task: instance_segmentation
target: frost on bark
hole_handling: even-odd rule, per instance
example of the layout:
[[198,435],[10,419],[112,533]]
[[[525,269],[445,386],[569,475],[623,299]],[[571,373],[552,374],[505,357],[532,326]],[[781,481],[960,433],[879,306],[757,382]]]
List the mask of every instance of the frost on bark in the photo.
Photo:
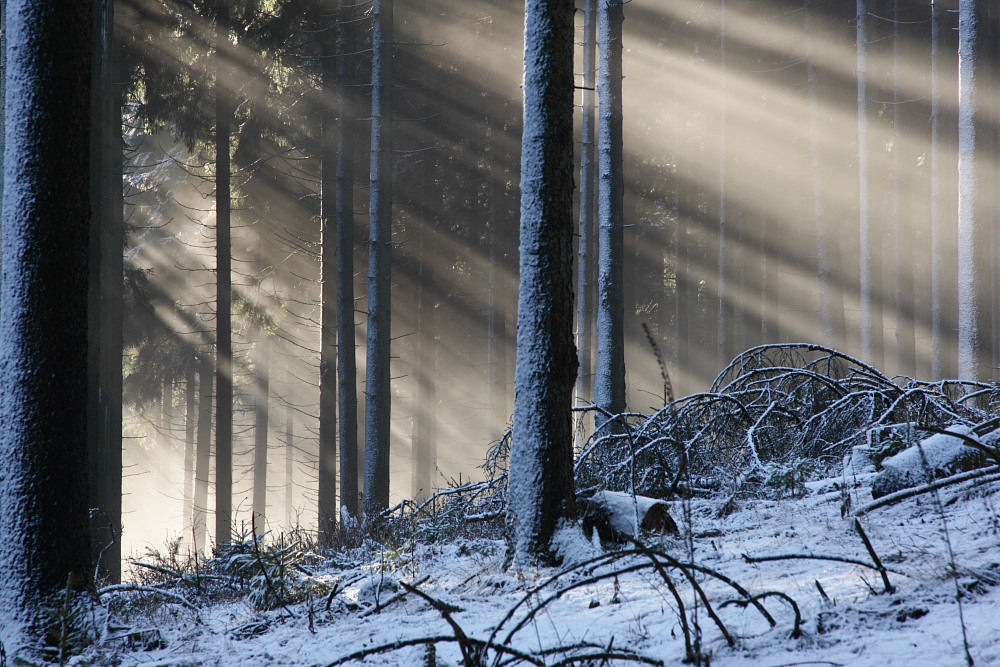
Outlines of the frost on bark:
[[598,426],[607,420],[607,414],[616,415],[625,411],[623,232],[624,199],[622,111],[622,38],[623,6],[621,0],[599,0],[598,10],[599,18],[600,73],[598,79],[598,90],[600,101],[598,135],[599,169],[598,213],[599,235],[599,271],[597,327],[598,348],[595,381],[595,403],[601,411],[596,418]]
[[578,277],[577,340],[580,367],[577,382],[577,400],[585,404],[591,403],[593,398],[592,391],[593,373],[592,368],[592,336],[594,309],[594,294],[592,282],[596,264],[595,259],[595,165],[594,94],[596,74],[597,28],[596,8],[597,0],[585,0],[583,32],[583,79],[579,203],[579,233],[577,273]]
[[524,81],[524,120],[521,169],[520,274],[515,392],[515,413],[508,496],[508,508],[514,561],[521,566],[553,561],[550,541],[562,518],[574,516],[572,457],[571,402],[577,362],[573,340],[573,100],[573,0],[528,0],[526,6]]
[[48,598],[68,585],[83,588],[92,578],[88,521],[88,434],[87,391],[87,326],[88,252],[91,219],[89,175],[92,7],[90,1],[55,6],[26,0],[7,1],[7,49],[2,268],[4,274],[0,330],[0,504],[4,521],[0,552],[0,636],[9,664],[44,661],[38,650],[45,642]]
[[366,390],[364,511],[366,521],[372,521],[383,510],[388,508],[389,490],[390,402],[390,328],[392,153],[391,115],[392,101],[392,48],[393,7],[392,0],[374,0],[372,7],[373,20],[372,43],[372,85],[370,173],[370,217],[368,300],[368,334]]
[[[333,24],[334,15],[325,18],[331,24],[321,27],[320,147],[321,169],[320,197],[321,203],[321,322],[319,378],[320,398],[319,413],[318,530],[321,541],[327,544],[336,532],[337,502],[337,381],[336,264],[336,250],[337,141],[336,110],[328,103],[336,85],[336,30]],[[319,7],[332,15],[328,2]]]
[[958,236],[958,374],[962,380],[975,380],[979,379],[980,323],[979,293],[982,288],[977,253],[982,224],[977,215],[980,198],[977,147],[977,136],[982,122],[980,106],[981,102],[977,84],[977,58],[979,54],[980,8],[976,0],[959,0],[959,136],[958,140],[959,170]]

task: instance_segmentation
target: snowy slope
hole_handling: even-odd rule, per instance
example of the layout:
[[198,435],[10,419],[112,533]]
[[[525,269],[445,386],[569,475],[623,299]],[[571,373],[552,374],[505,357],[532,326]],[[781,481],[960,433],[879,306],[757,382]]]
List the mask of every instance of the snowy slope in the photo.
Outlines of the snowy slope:
[[[837,557],[872,563],[852,518],[841,518],[845,494],[828,484],[810,485],[821,491],[802,499],[743,501],[733,513],[718,518],[719,501],[697,501],[672,507],[683,537],[659,541],[657,548],[680,561],[691,561],[730,578],[753,594],[777,591],[795,600],[802,614],[801,637],[790,638],[795,620],[790,604],[774,595],[763,601],[776,623],[772,629],[757,610],[720,605],[737,595],[728,585],[705,574],[695,576],[735,642],[730,647],[702,606],[694,607],[691,588],[677,569],[669,572],[686,607],[692,636],[702,630],[702,651],[715,667],[743,665],[963,666],[963,624],[971,654],[978,665],[1000,664],[1000,496],[1000,483],[988,486],[955,486],[871,511],[860,519],[897,592],[888,595],[876,569],[831,560],[801,559],[748,563],[742,555],[761,557],[792,554]],[[367,567],[313,569],[319,579],[347,584],[326,609],[326,598],[314,601],[311,625],[307,602],[261,613],[244,601],[205,605],[198,614],[175,603],[144,604],[121,622],[133,629],[157,628],[163,645],[147,651],[122,639],[104,641],[76,660],[125,666],[216,665],[221,667],[327,665],[356,652],[402,640],[455,634],[440,612],[412,593],[372,614],[376,597],[383,605],[398,592],[395,581],[421,582],[418,588],[446,605],[447,613],[468,637],[485,641],[513,608],[495,639],[548,665],[558,662],[557,656],[539,657],[545,649],[578,645],[577,653],[624,649],[668,665],[681,665],[686,651],[674,599],[654,567],[576,587],[541,608],[524,627],[506,639],[527,611],[557,592],[609,571],[611,566],[585,568],[567,575],[526,599],[525,594],[556,571],[505,572],[503,542],[483,540],[456,544],[422,546],[385,553]],[[425,665],[426,647],[413,646],[377,654],[353,665]],[[560,536],[568,559],[584,560],[602,553],[579,533],[565,532]],[[457,644],[442,642],[436,645],[437,665],[461,665]],[[870,501],[868,487],[851,490],[853,508]],[[631,556],[612,565],[624,567],[650,562],[645,556]],[[955,591],[962,591],[961,615]]]

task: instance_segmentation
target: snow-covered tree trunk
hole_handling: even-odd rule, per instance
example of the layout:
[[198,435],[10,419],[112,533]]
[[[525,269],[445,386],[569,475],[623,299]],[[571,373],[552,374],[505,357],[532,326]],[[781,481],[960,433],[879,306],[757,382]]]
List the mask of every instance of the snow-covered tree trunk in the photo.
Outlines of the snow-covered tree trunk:
[[958,375],[963,380],[975,380],[979,378],[980,325],[979,292],[981,288],[977,238],[981,235],[981,222],[977,218],[977,208],[980,195],[977,165],[977,135],[981,119],[979,92],[977,86],[977,58],[979,51],[980,9],[976,0],[959,0],[959,145],[958,262]]
[[29,0],[7,0],[7,37],[2,272],[5,277],[0,314],[0,505],[4,522],[0,549],[0,638],[8,664],[39,664],[47,660],[40,654],[52,618],[47,608],[53,596],[68,585],[81,590],[91,584],[93,574],[88,524],[88,429],[87,393],[88,253],[91,220],[89,163],[91,115],[92,2],[54,6]]
[[592,340],[594,305],[592,279],[595,267],[595,192],[595,167],[594,94],[596,74],[597,28],[596,8],[597,0],[585,0],[583,10],[583,75],[579,207],[579,231],[577,273],[578,277],[577,306],[577,341],[579,361],[579,371],[577,379],[577,401],[587,404],[593,401]]
[[598,0],[600,67],[598,79],[599,109],[598,138],[599,168],[598,213],[599,235],[599,290],[597,321],[597,365],[595,377],[595,404],[601,409],[596,418],[598,425],[605,423],[608,414],[615,415],[624,412],[626,403],[624,349],[623,221],[624,209],[622,79],[622,37],[623,7],[622,0]]
[[355,80],[353,0],[340,0],[338,16],[338,57],[336,74],[337,118],[336,179],[337,275],[337,386],[338,394],[340,457],[340,494],[341,508],[355,518],[359,517],[358,470],[358,411],[355,339],[354,244],[354,148],[352,122],[356,114],[353,93]]
[[577,360],[573,340],[573,118],[574,84],[573,76],[574,0],[527,0],[525,27],[524,98],[521,175],[520,265],[514,431],[509,472],[508,507],[514,561],[521,566],[552,561],[551,540],[562,518],[574,515],[571,407]]
[[216,209],[216,274],[217,286],[216,309],[216,486],[215,537],[218,545],[230,542],[232,529],[232,462],[233,428],[232,423],[233,375],[231,307],[232,303],[231,276],[232,257],[231,242],[231,162],[230,158],[231,124],[234,112],[231,74],[230,15],[230,0],[214,0],[215,33],[215,93]]
[[374,0],[372,6],[373,23],[372,38],[372,73],[369,270],[368,285],[368,322],[365,435],[365,471],[364,508],[366,522],[373,519],[389,505],[390,390],[391,262],[392,220],[392,139],[391,120],[392,98],[393,0]]
[[320,193],[321,247],[321,316],[319,383],[320,392],[319,415],[318,511],[319,537],[327,545],[336,533],[337,517],[337,306],[335,295],[339,276],[336,272],[337,256],[337,172],[338,162],[337,147],[338,129],[336,116],[344,111],[332,107],[330,102],[335,93],[338,58],[336,15],[330,2],[318,4],[321,24],[320,103],[320,150],[321,170]]

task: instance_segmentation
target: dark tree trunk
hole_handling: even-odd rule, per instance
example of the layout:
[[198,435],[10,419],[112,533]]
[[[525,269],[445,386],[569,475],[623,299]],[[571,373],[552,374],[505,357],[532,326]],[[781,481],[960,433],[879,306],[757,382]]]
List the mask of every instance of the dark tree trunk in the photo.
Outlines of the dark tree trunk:
[[88,516],[88,432],[97,426],[88,422],[88,297],[88,249],[91,236],[90,167],[92,8],[90,1],[54,7],[28,0],[7,1],[6,39],[17,48],[8,49],[6,80],[18,84],[7,88],[5,137],[2,270],[9,278],[4,282],[0,318],[0,481],[0,505],[3,509],[4,535],[0,556],[0,608],[4,609],[0,635],[7,661],[41,663],[47,659],[39,650],[45,645],[51,597],[67,586],[83,590],[93,577]]
[[230,159],[231,127],[234,107],[231,72],[232,66],[230,40],[230,0],[215,0],[216,79],[215,136],[216,162],[216,225],[217,241],[216,256],[217,290],[216,324],[217,328],[216,389],[216,496],[215,537],[217,546],[229,542],[233,526],[232,507],[232,454],[233,438],[232,413],[233,383],[231,307],[231,163]]
[[573,104],[573,23],[574,5],[573,0],[527,0],[526,9],[524,83],[524,120],[521,167],[520,273],[514,435],[510,462],[508,508],[514,561],[522,566],[553,561],[551,540],[561,520],[575,515],[573,489],[571,404],[577,362],[573,337]]
[[391,120],[392,98],[393,2],[389,0],[374,0],[372,8],[373,15],[370,204],[371,217],[369,248],[367,376],[366,381],[365,462],[365,521],[373,521],[389,504],[390,394],[390,370],[392,198],[392,137]]
[[94,119],[91,131],[93,142],[91,153],[93,176],[91,184],[93,220],[97,244],[92,255],[91,291],[95,298],[92,304],[91,322],[95,325],[91,354],[97,355],[92,364],[96,374],[90,379],[98,384],[88,395],[95,409],[96,428],[91,431],[90,480],[91,532],[94,558],[98,560],[100,579],[110,582],[120,582],[121,572],[122,364],[123,254],[124,227],[123,216],[121,104],[122,87],[118,80],[118,55],[113,33],[115,4],[110,0],[96,0],[94,8],[95,53],[93,87]]
[[585,405],[593,402],[592,335],[594,324],[594,300],[593,278],[596,269],[595,254],[596,245],[595,232],[595,134],[594,127],[597,32],[596,0],[585,0],[584,6],[583,47],[583,79],[579,202],[579,236],[577,273],[578,277],[577,310],[577,342],[580,367],[577,379],[577,401]]
[[337,30],[333,19],[338,18],[328,3],[321,6],[326,12],[330,25],[323,27],[321,38],[321,105],[320,109],[321,207],[321,327],[319,376],[320,393],[319,416],[318,527],[321,542],[328,545],[337,530],[337,358],[336,285],[335,270],[337,250],[336,239],[337,151],[337,137],[336,110],[328,103],[335,90],[337,67]]
[[352,518],[359,518],[358,467],[358,410],[355,336],[354,245],[355,241],[354,188],[354,148],[352,127],[356,112],[355,103],[356,63],[353,55],[356,43],[353,22],[354,12],[352,0],[341,0],[338,18],[339,38],[339,56],[337,66],[337,134],[336,179],[337,273],[337,381],[339,414],[341,506]]

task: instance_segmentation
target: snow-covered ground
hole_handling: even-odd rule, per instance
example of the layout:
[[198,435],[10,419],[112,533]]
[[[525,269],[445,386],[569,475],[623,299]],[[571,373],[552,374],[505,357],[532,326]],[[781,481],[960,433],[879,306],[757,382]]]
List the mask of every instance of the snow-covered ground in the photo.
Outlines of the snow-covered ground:
[[[801,612],[801,637],[791,638],[795,618],[790,603],[774,594],[762,600],[777,624],[771,628],[757,609],[721,604],[739,596],[729,585],[703,572],[695,576],[734,641],[730,647],[703,605],[695,605],[691,586],[680,570],[665,568],[685,604],[691,636],[700,628],[702,651],[714,666],[869,666],[944,667],[965,665],[965,641],[977,665],[1000,664],[1000,482],[982,486],[954,486],[870,511],[859,519],[887,570],[894,593],[885,593],[882,577],[874,568],[822,559],[789,559],[750,563],[743,556],[824,555],[873,562],[850,516],[842,517],[845,495],[830,483],[809,485],[814,490],[807,498],[740,501],[730,514],[719,517],[720,501],[696,501],[671,506],[682,533],[681,538],[661,538],[653,545],[678,561],[695,563],[730,579],[752,594],[779,591],[794,600]],[[76,660],[127,667],[210,665],[224,667],[326,665],[365,649],[426,636],[456,636],[445,615],[471,640],[488,640],[499,624],[494,640],[550,666],[568,655],[625,649],[667,665],[681,665],[685,656],[684,635],[675,599],[653,566],[586,584],[603,573],[651,562],[647,556],[632,556],[609,564],[581,567],[529,596],[529,592],[557,572],[504,570],[504,544],[483,539],[454,544],[422,545],[383,554],[370,566],[313,566],[312,573],[341,589],[327,607],[327,598],[260,613],[245,601],[206,604],[197,613],[173,602],[151,602],[122,622],[132,630],[157,629],[162,642],[154,642],[106,640]],[[426,646],[410,646],[377,654],[349,664],[416,666],[429,664]],[[560,535],[568,561],[582,561],[602,553],[578,532]],[[461,665],[462,656],[455,641],[436,644],[436,665]],[[396,581],[415,582],[444,612],[412,592],[395,601]],[[854,509],[870,501],[870,488],[864,485],[850,492]],[[576,652],[546,654],[545,650],[576,645]],[[534,608],[533,619],[515,632],[518,623]],[[572,589],[543,605],[557,590]],[[386,607],[373,613],[376,599]]]

